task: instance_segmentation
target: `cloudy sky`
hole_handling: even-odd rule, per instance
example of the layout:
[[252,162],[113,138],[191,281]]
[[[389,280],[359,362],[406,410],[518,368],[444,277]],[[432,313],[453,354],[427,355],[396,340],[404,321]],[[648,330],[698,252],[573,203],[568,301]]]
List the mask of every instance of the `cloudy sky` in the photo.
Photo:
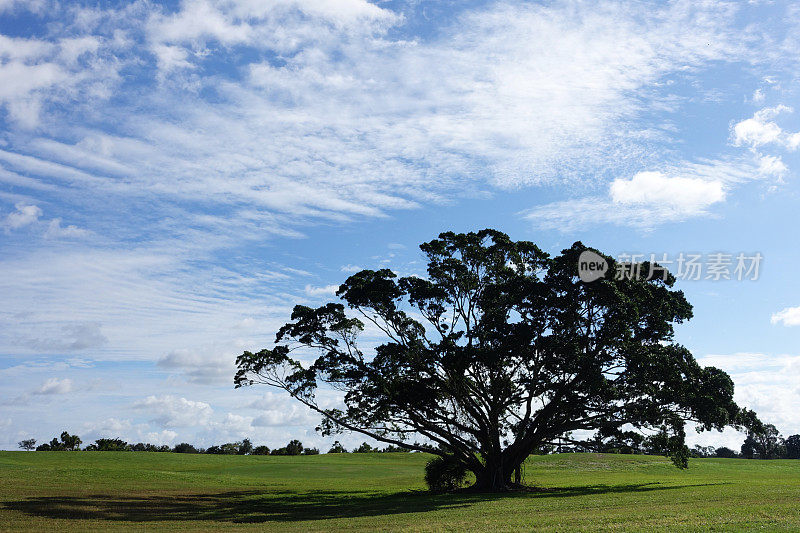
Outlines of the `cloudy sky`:
[[[297,436],[308,445],[327,446],[330,441],[314,434],[316,419],[278,393],[262,389],[232,390],[233,358],[244,350],[265,348],[295,303],[320,304],[355,269],[387,266],[403,273],[420,273],[424,265],[417,245],[445,230],[499,229],[556,253],[578,239],[611,254],[762,255],[758,279],[682,280],[678,284],[695,306],[695,319],[677,329],[677,338],[703,362],[726,369],[736,380],[736,398],[787,434],[800,433],[800,289],[797,279],[800,149],[800,4],[779,1],[535,2],[308,0],[195,0],[121,3],[38,0],[0,0],[0,448],[13,449],[21,438],[49,439],[66,428],[88,442],[102,436],[171,444],[186,440],[203,446],[247,437],[273,447]],[[740,434],[689,435],[692,443],[740,446]]]

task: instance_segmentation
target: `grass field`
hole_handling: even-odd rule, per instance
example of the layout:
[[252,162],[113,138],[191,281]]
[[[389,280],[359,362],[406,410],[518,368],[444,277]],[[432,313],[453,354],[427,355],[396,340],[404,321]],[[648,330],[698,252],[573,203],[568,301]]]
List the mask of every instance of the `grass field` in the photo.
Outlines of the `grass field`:
[[800,530],[800,460],[761,461],[728,459],[693,460],[688,471],[678,471],[665,459],[656,457],[586,454],[531,457],[525,468],[525,482],[541,487],[542,491],[492,496],[472,494],[431,495],[423,490],[422,471],[427,457],[417,454],[353,454],[286,457],[189,455],[165,453],[105,452],[0,452],[0,530],[93,530],[126,529],[192,530],[263,529],[286,531],[393,530],[425,531],[464,530],[625,530]]

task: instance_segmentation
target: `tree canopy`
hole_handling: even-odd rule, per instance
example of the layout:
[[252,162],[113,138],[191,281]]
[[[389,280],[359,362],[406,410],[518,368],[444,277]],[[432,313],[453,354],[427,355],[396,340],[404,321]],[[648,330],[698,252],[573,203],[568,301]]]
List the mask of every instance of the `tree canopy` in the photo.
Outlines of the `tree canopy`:
[[[426,451],[461,463],[476,476],[478,490],[504,490],[511,486],[512,473],[530,453],[558,442],[586,445],[636,432],[660,436],[663,450],[679,467],[686,467],[685,424],[692,421],[699,430],[749,426],[757,421],[753,413],[739,408],[733,400],[733,382],[723,370],[699,366],[689,350],[673,341],[674,326],[692,317],[692,308],[667,271],[658,276],[616,276],[616,261],[604,255],[609,267],[600,279],[587,283],[578,278],[578,258],[588,248],[579,241],[553,258],[529,241],[514,241],[499,231],[489,229],[463,234],[448,232],[420,246],[428,261],[426,277],[399,277],[389,269],[364,270],[349,277],[336,292],[341,301],[316,308],[295,305],[289,322],[278,330],[274,347],[239,355],[235,386],[267,384],[281,389],[322,416],[321,430],[325,435],[350,430],[406,449]],[[336,409],[320,405],[315,394],[321,385],[343,393],[343,405]],[[592,439],[579,440],[574,433],[592,434]],[[643,264],[641,273],[657,265]]]

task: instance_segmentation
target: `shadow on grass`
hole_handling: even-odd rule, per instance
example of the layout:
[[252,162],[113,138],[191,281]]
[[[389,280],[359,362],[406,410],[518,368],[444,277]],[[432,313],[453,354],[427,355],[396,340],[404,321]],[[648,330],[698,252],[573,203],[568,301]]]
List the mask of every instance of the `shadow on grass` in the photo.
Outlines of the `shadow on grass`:
[[516,498],[531,499],[672,490],[718,484],[674,485],[662,485],[656,483],[616,485],[592,485],[561,488],[535,489],[530,491],[495,494],[468,493],[434,494],[423,491],[411,491],[388,494],[353,491],[278,492],[244,491],[172,495],[137,495],[125,496],[101,494],[77,497],[69,496],[38,497],[2,503],[5,509],[20,511],[29,515],[59,519],[93,519],[135,522],[166,521],[193,521],[202,520],[244,523],[283,522],[376,516],[460,508],[479,502]]

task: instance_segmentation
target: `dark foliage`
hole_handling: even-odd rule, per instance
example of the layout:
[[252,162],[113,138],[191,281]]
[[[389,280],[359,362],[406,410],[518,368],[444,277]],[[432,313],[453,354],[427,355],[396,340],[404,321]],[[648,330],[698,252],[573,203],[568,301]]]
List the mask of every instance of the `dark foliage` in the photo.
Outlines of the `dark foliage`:
[[192,445],[184,442],[176,445],[173,447],[172,452],[177,453],[200,453],[199,450]]
[[369,453],[376,452],[380,451],[378,449],[373,447],[369,444],[365,442],[363,442],[359,447],[353,450],[353,453]]
[[34,450],[36,447],[36,439],[26,439],[19,442],[18,443],[19,448],[28,451]]
[[448,492],[461,488],[466,484],[467,474],[467,469],[463,462],[452,457],[444,456],[437,456],[428,461],[425,467],[425,481],[429,489],[434,492]]
[[786,453],[786,448],[784,442],[775,426],[771,424],[759,424],[755,428],[750,430],[741,448],[741,455],[746,458],[771,459],[775,459],[785,457]]
[[791,459],[800,459],[800,435],[795,434],[790,436],[786,438],[785,442],[786,458]]
[[253,450],[251,454],[254,455],[269,455],[270,453],[270,448],[264,445],[259,445],[261,446],[256,446]]
[[253,450],[253,446],[251,442],[248,438],[244,438],[239,445],[236,453],[239,455],[247,455],[251,454]]
[[172,451],[170,447],[166,445],[155,445],[148,443],[137,443],[130,447],[131,451],[144,452],[170,452]]
[[338,440],[336,441],[335,441],[333,445],[328,452],[329,453],[348,453],[348,451]]
[[735,458],[739,455],[733,450],[727,447],[720,447],[715,449],[715,456],[722,458]]
[[123,440],[116,438],[114,439],[102,438],[97,440],[93,443],[86,447],[86,451],[129,451],[133,448]]
[[65,431],[60,435],[60,439],[54,438],[49,442],[36,447],[36,451],[75,451],[80,450],[80,446],[83,441],[76,435],[72,435]]

